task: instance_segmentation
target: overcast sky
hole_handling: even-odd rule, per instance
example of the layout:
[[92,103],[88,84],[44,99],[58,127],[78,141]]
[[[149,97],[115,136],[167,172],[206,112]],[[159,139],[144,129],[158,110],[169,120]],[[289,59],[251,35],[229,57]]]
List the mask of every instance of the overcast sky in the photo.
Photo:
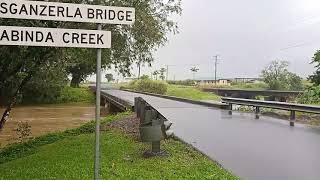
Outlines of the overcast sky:
[[[169,65],[169,79],[181,79],[192,78],[192,74],[190,68],[194,65],[200,69],[196,76],[197,78],[206,77],[213,77],[214,67],[213,55],[219,54],[218,76],[223,78],[240,77],[258,77],[263,67],[273,60],[285,60],[290,62],[290,70],[304,77],[310,75],[314,70],[313,65],[308,64],[315,51],[320,48],[320,0],[267,0],[263,1],[259,0],[195,0],[183,0],[183,15],[177,18],[180,33],[176,35],[170,35],[168,44],[164,47],[160,48],[155,54],[156,60],[151,68],[147,67],[142,69],[142,74],[146,74],[150,75],[150,71]],[[137,75],[137,70],[135,67],[132,71]]]

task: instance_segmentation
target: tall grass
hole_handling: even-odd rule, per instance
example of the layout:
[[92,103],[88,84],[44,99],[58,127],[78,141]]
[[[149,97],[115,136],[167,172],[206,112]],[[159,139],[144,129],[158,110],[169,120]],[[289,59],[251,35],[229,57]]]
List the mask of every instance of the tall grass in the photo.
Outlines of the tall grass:
[[212,100],[219,101],[220,99],[220,97],[212,93],[206,92],[204,92],[199,89],[197,89],[197,87],[188,86],[170,85],[169,84],[168,89],[166,95],[179,97],[188,99],[197,100]]

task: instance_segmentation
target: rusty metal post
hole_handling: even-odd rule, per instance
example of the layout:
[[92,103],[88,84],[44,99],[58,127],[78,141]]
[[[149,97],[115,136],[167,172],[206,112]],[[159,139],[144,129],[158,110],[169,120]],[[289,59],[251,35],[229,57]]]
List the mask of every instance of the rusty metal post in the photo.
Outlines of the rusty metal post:
[[258,107],[255,107],[255,119],[259,119],[260,111],[260,107],[256,106]]
[[292,110],[290,112],[290,126],[294,126],[296,118],[295,116],[295,112],[296,111]]
[[229,103],[228,108],[228,114],[231,115],[232,115],[232,105],[233,104]]

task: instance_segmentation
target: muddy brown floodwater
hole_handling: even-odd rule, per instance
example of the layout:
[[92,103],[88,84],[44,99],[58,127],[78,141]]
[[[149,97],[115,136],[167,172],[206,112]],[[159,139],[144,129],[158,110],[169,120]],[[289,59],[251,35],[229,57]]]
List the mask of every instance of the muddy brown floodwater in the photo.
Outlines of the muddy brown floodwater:
[[[32,137],[35,137],[52,132],[62,131],[71,128],[77,127],[89,121],[94,119],[95,115],[94,116],[95,110],[94,105],[88,104],[74,104],[70,105],[52,105],[36,106],[18,107],[14,108],[9,119],[5,125],[3,132],[0,133],[0,147],[3,147],[8,144],[17,141],[16,129],[19,121],[27,121],[31,126]],[[0,112],[3,113],[4,109],[0,109]]]

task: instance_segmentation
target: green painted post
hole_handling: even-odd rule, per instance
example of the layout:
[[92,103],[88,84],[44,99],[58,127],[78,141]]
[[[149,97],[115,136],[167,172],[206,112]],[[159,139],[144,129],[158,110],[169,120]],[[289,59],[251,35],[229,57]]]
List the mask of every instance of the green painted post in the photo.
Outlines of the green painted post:
[[[160,120],[158,119],[157,118],[158,114],[157,111],[153,110],[150,112],[152,113],[151,116],[152,126],[160,126],[161,124]],[[152,144],[152,153],[155,153],[156,154],[161,152],[160,145],[160,140],[158,141],[153,141]],[[159,129],[160,135],[161,133],[161,126]]]
[[139,115],[140,120],[140,124],[142,124],[142,122],[144,122],[146,107],[146,102],[143,100],[141,100],[140,103],[139,109],[140,108],[138,113]]
[[160,141],[154,141],[156,142],[152,142],[152,153],[160,153],[161,152],[160,147]]
[[139,104],[138,106],[140,99],[140,97],[135,97],[134,100],[134,111],[137,115],[138,118],[138,111],[139,107],[138,109]]

